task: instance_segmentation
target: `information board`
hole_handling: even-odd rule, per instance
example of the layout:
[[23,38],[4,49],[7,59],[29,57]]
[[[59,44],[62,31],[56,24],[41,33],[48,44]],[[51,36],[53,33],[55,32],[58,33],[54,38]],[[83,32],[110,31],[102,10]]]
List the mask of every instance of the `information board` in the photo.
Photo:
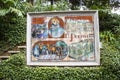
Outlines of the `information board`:
[[100,64],[100,57],[99,38],[99,26],[98,15],[98,11],[58,11],[60,12],[54,11],[56,12],[29,12],[27,15],[27,65],[31,65],[48,66],[95,66]]

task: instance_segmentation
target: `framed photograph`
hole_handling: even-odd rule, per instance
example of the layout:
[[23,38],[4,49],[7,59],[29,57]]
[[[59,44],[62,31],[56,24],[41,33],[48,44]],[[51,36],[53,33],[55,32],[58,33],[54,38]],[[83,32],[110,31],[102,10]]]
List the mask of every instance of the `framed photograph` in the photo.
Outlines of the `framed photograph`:
[[53,12],[29,12],[27,15],[27,65],[36,66],[34,65],[41,66],[95,66],[100,65],[100,57],[99,38],[99,28],[98,11],[58,11],[60,12],[55,11]]

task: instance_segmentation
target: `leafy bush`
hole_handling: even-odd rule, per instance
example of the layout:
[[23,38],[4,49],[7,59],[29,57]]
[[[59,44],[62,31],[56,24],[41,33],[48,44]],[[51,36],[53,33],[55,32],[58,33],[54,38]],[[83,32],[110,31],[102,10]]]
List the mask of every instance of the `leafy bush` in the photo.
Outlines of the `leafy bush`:
[[52,5],[48,3],[43,0],[37,0],[37,1],[33,7],[34,7],[34,11],[51,11],[56,10],[54,11],[63,10],[68,10],[70,6],[69,5],[67,1],[61,0],[58,1],[53,4],[55,5]]
[[21,53],[20,54],[16,54],[12,56],[8,59],[2,62],[0,66],[0,79],[3,80],[119,80],[120,76],[120,53],[117,49],[110,46],[107,45],[109,44],[104,43],[103,49],[101,51],[101,64],[100,66],[92,67],[37,67],[31,67],[26,65],[26,63],[25,54]]
[[110,31],[104,31],[100,33],[100,40],[106,42],[110,42],[111,43],[115,42],[115,38],[114,34]]
[[118,29],[117,27],[119,27],[120,23],[119,24],[120,18],[120,16],[116,14],[111,14],[111,12],[109,11],[104,10],[100,10],[99,13],[99,21],[100,27],[100,31],[106,31],[110,30],[115,33],[115,27]]
[[25,42],[26,36],[26,14],[28,11],[32,11],[32,5],[26,2],[22,2],[19,0],[1,0],[0,3],[0,27],[1,27],[0,30],[0,54],[4,53],[5,52],[10,49],[11,49],[15,46],[21,43]]
[[[25,42],[26,38],[26,19],[25,18],[21,18],[17,17],[19,18],[15,19],[14,23],[15,21],[15,24],[9,24],[9,26],[7,26],[7,27],[9,31],[8,30],[6,34],[5,32],[5,35],[8,40],[7,41],[11,43],[9,44],[15,46],[17,44],[21,44],[19,43]],[[18,21],[16,20],[19,19]]]
[[16,19],[14,16],[13,18],[9,17],[8,16],[10,15],[2,17],[1,16],[0,21],[2,21],[1,25],[0,34],[1,38],[0,36],[0,43],[1,41],[0,46],[0,55],[2,52],[3,54],[5,50],[6,51],[10,49],[11,49],[18,44],[20,44],[26,41],[26,19],[22,17],[17,17],[16,15]]
[[112,45],[104,43],[103,48],[103,50],[101,50],[101,66],[103,66],[106,71],[106,72],[110,72],[114,74],[115,76],[120,77],[120,52],[116,47],[115,49],[114,45]]

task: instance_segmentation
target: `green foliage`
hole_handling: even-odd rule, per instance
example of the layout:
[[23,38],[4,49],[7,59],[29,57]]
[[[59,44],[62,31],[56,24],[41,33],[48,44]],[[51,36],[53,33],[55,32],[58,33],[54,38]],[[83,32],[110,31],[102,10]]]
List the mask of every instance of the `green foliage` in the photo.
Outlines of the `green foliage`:
[[119,20],[120,22],[120,16],[116,14],[111,14],[111,12],[110,11],[100,10],[99,13],[99,19],[100,27],[100,31],[103,31],[110,30],[114,33],[115,32],[114,28],[116,27],[114,26],[119,26],[120,25]]
[[0,5],[2,12],[0,12],[0,16],[4,16],[9,13],[14,13],[18,15],[18,16],[22,16],[22,12],[18,9],[15,8],[15,1],[13,0],[2,0],[0,4]]
[[15,20],[16,22],[15,23],[17,24],[13,24],[9,26],[8,27],[10,31],[9,30],[6,34],[5,32],[5,35],[8,40],[6,41],[11,42],[10,44],[14,46],[17,44],[19,44],[23,42],[25,42],[26,38],[26,24],[25,26],[26,21],[25,18],[19,18],[18,17],[19,21]]
[[19,0],[1,0],[0,3],[0,8],[1,8],[0,12],[0,16],[5,16],[7,14],[11,13],[15,15],[23,17],[29,9],[30,11],[32,6],[26,2],[22,2]]
[[[115,25],[114,30],[116,35],[120,36],[119,33],[120,35],[120,24],[116,26]],[[119,36],[118,38],[120,38]]]
[[105,9],[109,8],[109,0],[85,0],[86,4],[87,7],[91,9]]
[[1,54],[5,52],[10,49],[11,49],[18,44],[25,42],[26,36],[26,14],[28,11],[32,11],[32,5],[26,2],[22,2],[19,0],[1,0],[0,3],[0,24],[1,22],[0,27],[1,27],[0,30],[0,54]]
[[110,31],[104,31],[100,33],[100,39],[103,43],[103,41],[106,42],[110,42],[111,43],[115,42],[115,38],[114,34]]
[[64,10],[68,10],[69,9],[69,5],[68,2],[64,1],[65,0],[61,0],[57,1],[54,5],[49,4],[43,0],[37,0],[37,1],[34,6],[33,6],[35,11],[55,11]]
[[104,43],[103,48],[103,50],[101,50],[101,66],[103,66],[105,70],[104,74],[105,73],[110,72],[114,74],[111,76],[118,76],[116,77],[120,78],[120,50],[118,50],[118,49],[113,46],[115,45],[109,44]]
[[82,4],[83,6],[87,6],[88,9],[106,9],[110,7],[109,2],[109,0],[69,0],[72,4],[72,8],[73,10],[77,8],[79,6],[81,6],[81,2],[79,1],[83,1]]
[[9,11],[8,9],[0,9],[0,16],[2,16],[6,15]]
[[[11,13],[11,17],[8,18],[9,15],[7,15],[3,17],[0,18],[1,23],[2,21],[1,25],[0,34],[1,38],[0,36],[0,43],[1,41],[0,46],[1,50],[0,48],[1,53],[12,48],[18,44],[25,42],[26,38],[26,19],[21,17],[16,17],[18,16],[14,17],[13,17]],[[4,45],[1,44],[5,43],[4,44]]]
[[117,49],[112,47],[105,43],[104,42],[103,49],[101,51],[101,65],[96,67],[31,67],[26,65],[26,63],[25,54],[21,53],[20,54],[16,54],[12,56],[8,59],[4,61],[0,64],[0,79],[5,80],[37,80],[119,80],[120,76],[120,53]]
[[68,10],[70,6],[71,5],[67,2],[63,0],[61,0],[56,3],[56,7],[55,10]]
[[120,45],[119,47],[120,41],[120,34],[119,36],[120,32],[120,22],[119,24],[120,19],[120,15],[115,14],[111,14],[111,12],[110,11],[100,10],[99,13],[99,18],[100,32],[100,38],[101,42],[105,42],[110,44],[108,45],[112,45],[110,46],[114,47],[119,50],[120,53]]

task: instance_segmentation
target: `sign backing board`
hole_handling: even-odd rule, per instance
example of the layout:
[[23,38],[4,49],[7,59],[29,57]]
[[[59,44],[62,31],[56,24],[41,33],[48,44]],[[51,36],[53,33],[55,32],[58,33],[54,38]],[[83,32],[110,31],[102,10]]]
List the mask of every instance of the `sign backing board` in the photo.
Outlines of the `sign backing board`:
[[45,66],[93,66],[100,65],[100,57],[99,38],[99,28],[98,11],[62,11],[56,12],[29,12],[27,15],[27,65],[31,65],[36,66],[34,65]]

